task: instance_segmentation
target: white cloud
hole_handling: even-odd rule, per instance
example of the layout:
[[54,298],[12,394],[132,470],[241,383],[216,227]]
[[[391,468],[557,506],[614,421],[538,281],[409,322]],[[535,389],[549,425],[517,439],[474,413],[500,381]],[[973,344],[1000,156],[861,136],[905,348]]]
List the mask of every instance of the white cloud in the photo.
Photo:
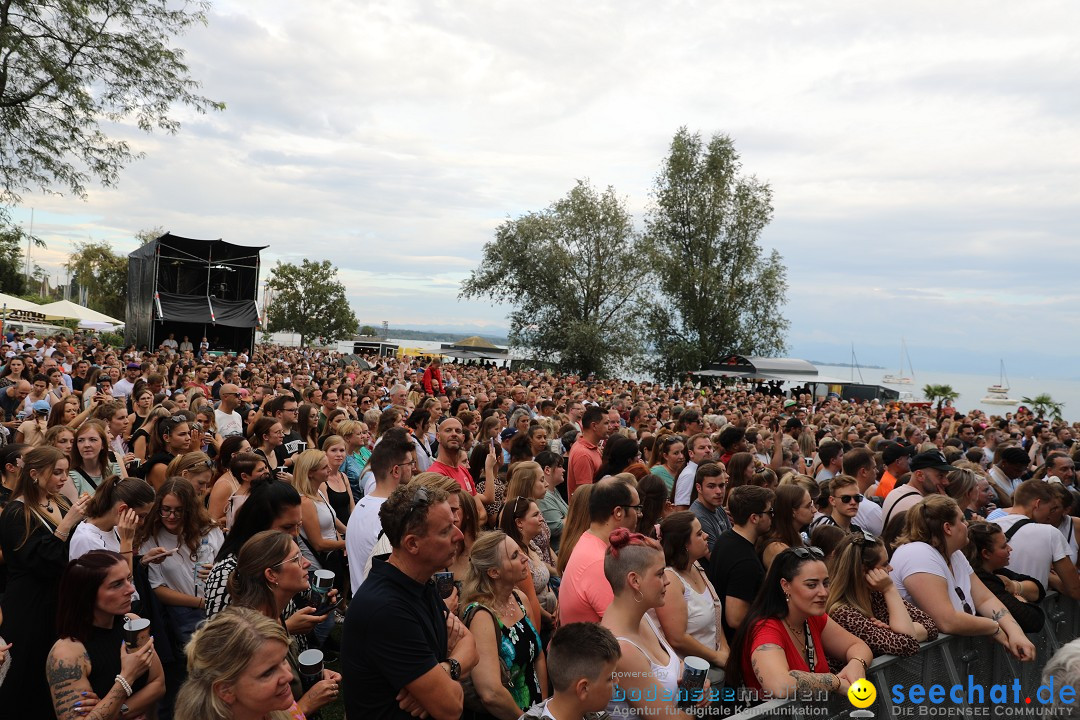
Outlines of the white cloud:
[[[732,134],[747,172],[771,183],[776,217],[762,241],[783,253],[790,272],[791,351],[823,352],[831,343],[842,360],[852,335],[873,348],[865,362],[892,362],[898,333],[889,321],[902,316],[911,346],[976,348],[993,328],[1019,322],[1032,341],[1054,331],[1075,307],[1070,256],[1080,217],[1079,52],[1072,30],[1080,16],[1078,7],[1049,1],[1009,5],[914,2],[889,6],[854,2],[558,2],[536,3],[325,0],[321,2],[216,2],[209,25],[180,40],[207,95],[227,103],[226,112],[202,117],[180,110],[186,124],[178,136],[149,136],[122,129],[148,156],[125,171],[116,190],[91,189],[88,200],[31,197],[15,215],[26,222],[30,205],[50,250],[34,252],[39,263],[58,268],[71,241],[106,238],[128,251],[138,229],[161,226],[183,235],[269,245],[263,265],[307,257],[335,262],[361,319],[434,324],[501,324],[506,311],[483,302],[457,303],[457,288],[502,220],[545,207],[568,191],[578,177],[614,187],[640,218],[649,205],[648,189],[676,128]],[[1058,344],[1062,360],[1077,352],[1068,342]]]

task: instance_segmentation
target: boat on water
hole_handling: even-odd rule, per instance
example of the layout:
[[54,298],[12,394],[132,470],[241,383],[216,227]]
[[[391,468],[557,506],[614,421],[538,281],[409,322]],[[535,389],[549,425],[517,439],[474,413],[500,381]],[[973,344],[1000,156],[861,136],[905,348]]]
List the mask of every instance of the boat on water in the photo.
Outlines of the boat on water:
[[1019,405],[1021,401],[1015,398],[1011,398],[1007,395],[1010,389],[1002,358],[1000,362],[999,383],[988,387],[986,396],[982,398],[980,402],[984,404],[1001,405]]
[[[893,385],[912,385],[914,382],[913,378],[914,374],[913,368],[906,347],[906,340],[902,338],[901,343],[901,349],[900,362],[898,374],[885,374],[882,378],[882,384]],[[906,376],[904,373],[904,363],[905,357],[911,374]]]

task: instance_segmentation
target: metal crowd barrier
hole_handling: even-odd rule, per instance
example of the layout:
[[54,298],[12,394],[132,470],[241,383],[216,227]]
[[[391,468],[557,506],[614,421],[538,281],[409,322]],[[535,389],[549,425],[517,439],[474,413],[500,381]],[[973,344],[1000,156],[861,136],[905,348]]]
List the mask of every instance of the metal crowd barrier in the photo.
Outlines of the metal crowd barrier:
[[[1040,686],[1043,667],[1062,645],[1080,636],[1080,603],[1056,593],[1049,593],[1041,605],[1047,617],[1042,631],[1028,636],[1036,647],[1035,661],[1021,663],[1012,658],[1000,644],[986,637],[939,636],[934,642],[923,643],[918,654],[908,657],[878,656],[869,667],[867,677],[874,684],[877,694],[875,702],[863,711],[858,711],[845,696],[830,693],[827,701],[806,702],[783,700],[772,700],[731,715],[730,720],[794,719],[799,720],[839,720],[843,718],[942,717],[1002,716],[995,706],[1006,705],[1017,708],[1015,681],[1019,679],[1019,711],[1006,713],[1041,716],[1035,693]],[[939,704],[924,698],[921,705],[912,704],[905,694],[914,683],[928,689],[935,684],[946,688],[946,697]],[[1007,685],[1007,702],[996,704],[989,694],[993,685]],[[904,687],[905,703],[894,705],[891,688],[898,684]],[[954,685],[963,686],[963,702],[954,702],[947,692]],[[978,692],[969,693],[969,674],[973,683],[984,688],[981,699]],[[1031,705],[1024,701],[1031,697]]]

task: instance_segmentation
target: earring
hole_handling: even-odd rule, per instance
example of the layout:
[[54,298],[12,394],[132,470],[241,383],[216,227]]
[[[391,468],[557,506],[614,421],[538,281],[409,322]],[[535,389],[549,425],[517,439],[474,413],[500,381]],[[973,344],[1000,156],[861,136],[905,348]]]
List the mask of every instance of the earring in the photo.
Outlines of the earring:
[[635,602],[640,603],[643,601],[643,595],[638,591],[634,591],[636,596],[635,598]]
[[785,600],[786,602],[790,602],[791,596],[785,593]]

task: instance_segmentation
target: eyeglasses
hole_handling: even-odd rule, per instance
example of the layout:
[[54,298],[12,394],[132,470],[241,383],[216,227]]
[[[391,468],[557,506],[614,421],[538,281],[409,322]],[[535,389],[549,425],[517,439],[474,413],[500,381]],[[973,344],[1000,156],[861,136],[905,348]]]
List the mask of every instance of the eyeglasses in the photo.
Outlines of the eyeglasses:
[[955,591],[958,596],[962,602],[962,607],[965,613],[972,615],[975,615],[970,605],[966,600],[965,594],[959,586],[955,586]]
[[294,557],[287,559],[275,564],[269,567],[278,567],[291,562],[296,564],[299,567],[303,568],[303,557],[301,552],[298,552]]
[[182,517],[184,513],[183,508],[170,508],[162,507],[159,512],[161,517]]
[[762,515],[766,515],[772,517],[775,515],[775,509],[770,508],[770,509],[762,511],[762,512],[756,514]]
[[813,546],[808,546],[806,547],[797,547],[789,548],[795,556],[801,559],[811,558],[824,559],[824,553],[820,548]]
[[848,504],[853,501],[857,503],[861,503],[865,497],[861,494],[857,494],[853,495],[841,495],[836,498],[843,504]]
[[639,504],[635,505],[626,505],[620,506],[627,510],[634,510],[639,514],[643,512],[643,504]]

